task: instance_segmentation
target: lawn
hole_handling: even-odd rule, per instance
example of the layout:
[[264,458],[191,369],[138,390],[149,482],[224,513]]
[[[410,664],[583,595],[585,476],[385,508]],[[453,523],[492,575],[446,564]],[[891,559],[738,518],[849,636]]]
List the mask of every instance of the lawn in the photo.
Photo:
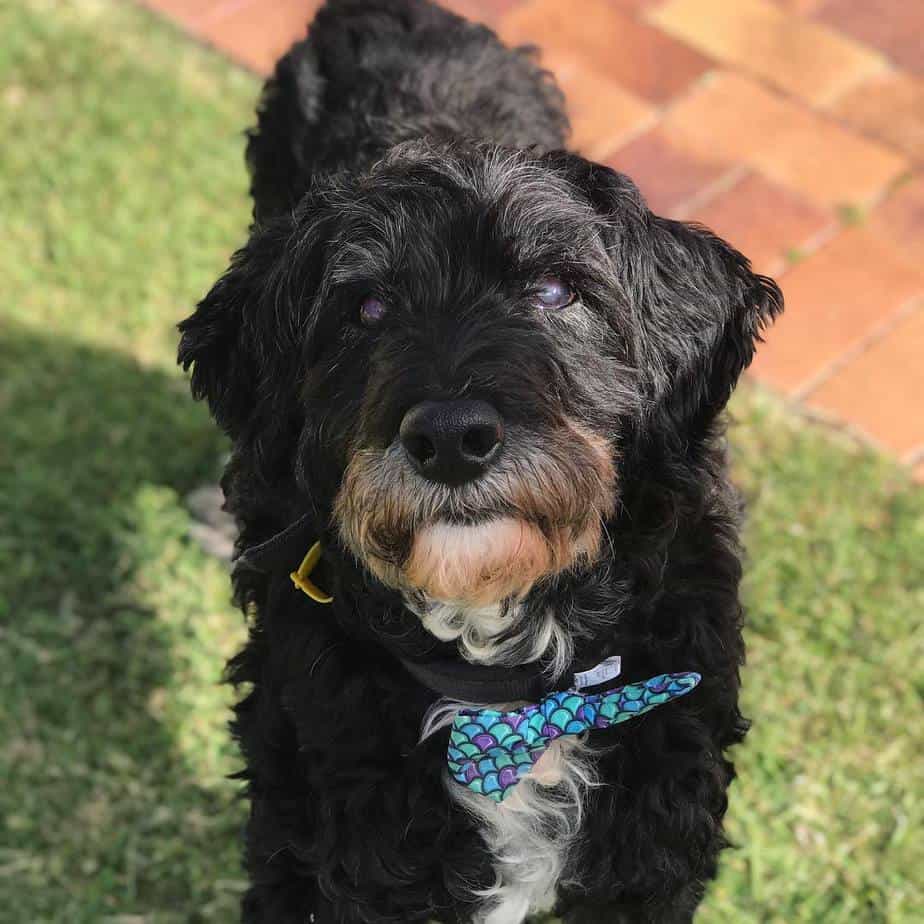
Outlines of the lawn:
[[[218,683],[222,662],[242,639],[241,618],[229,607],[226,570],[190,540],[186,493],[217,474],[224,446],[174,365],[175,324],[206,289],[244,235],[248,219],[241,131],[249,122],[258,82],[133,6],[101,0],[15,2],[0,7],[0,199],[3,203],[0,272],[0,781],[0,923],[159,924],[232,921],[242,882],[237,856],[243,808],[227,775],[237,764],[223,727],[232,692]],[[773,398],[746,387],[735,400],[732,439],[737,478],[750,499],[748,578],[750,661],[745,673],[745,701],[755,729],[736,755],[742,775],[733,792],[729,826],[736,843],[698,919],[706,924],[919,922],[924,919],[924,765],[921,700],[924,689],[924,494],[892,463],[793,416]]]

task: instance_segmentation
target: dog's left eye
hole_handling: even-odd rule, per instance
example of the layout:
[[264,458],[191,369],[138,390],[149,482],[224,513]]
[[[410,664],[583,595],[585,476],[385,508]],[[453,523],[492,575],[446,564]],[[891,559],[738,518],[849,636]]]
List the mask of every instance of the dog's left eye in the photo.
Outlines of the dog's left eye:
[[564,308],[571,304],[575,299],[575,293],[563,280],[552,276],[541,279],[536,285],[533,297],[535,307],[545,310],[552,310]]
[[381,324],[384,320],[388,311],[388,306],[384,301],[375,296],[367,296],[362,300],[359,310],[359,318],[364,327],[373,328]]

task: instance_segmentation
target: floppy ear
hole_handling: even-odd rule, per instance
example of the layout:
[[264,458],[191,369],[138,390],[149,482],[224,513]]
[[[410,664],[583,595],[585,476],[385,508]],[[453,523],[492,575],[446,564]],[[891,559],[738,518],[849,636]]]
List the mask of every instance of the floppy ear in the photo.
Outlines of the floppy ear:
[[293,389],[276,389],[273,384],[297,373],[301,342],[306,335],[305,323],[319,259],[312,246],[314,229],[296,231],[297,217],[306,213],[300,208],[295,215],[281,217],[254,231],[247,245],[233,255],[230,266],[200,303],[193,314],[178,325],[181,335],[177,359],[185,371],[192,367],[191,388],[194,398],[207,400],[215,420],[234,439],[263,416],[281,420],[286,409],[280,405]]
[[641,223],[641,253],[637,254],[633,307],[640,333],[637,348],[642,367],[650,372],[653,399],[681,421],[707,423],[724,408],[743,371],[751,363],[763,329],[783,310],[783,296],[773,280],[753,272],[747,258],[705,228],[647,214]]
[[262,274],[251,244],[249,244],[234,254],[229,268],[199,303],[194,313],[179,324],[181,335],[178,351],[178,361],[186,372],[192,366],[191,389],[196,400],[206,399],[216,421],[233,438],[236,434],[236,422],[255,401],[257,382],[256,362],[244,333],[245,318],[248,312],[260,299],[259,287]]
[[630,319],[632,357],[643,378],[642,385],[651,406],[668,412],[684,429],[707,424],[724,408],[743,370],[751,363],[762,330],[783,310],[783,296],[772,279],[752,272],[748,259],[703,227],[658,217],[649,211],[639,191],[629,178],[608,168],[584,161],[575,177],[602,216],[606,249],[626,298]]

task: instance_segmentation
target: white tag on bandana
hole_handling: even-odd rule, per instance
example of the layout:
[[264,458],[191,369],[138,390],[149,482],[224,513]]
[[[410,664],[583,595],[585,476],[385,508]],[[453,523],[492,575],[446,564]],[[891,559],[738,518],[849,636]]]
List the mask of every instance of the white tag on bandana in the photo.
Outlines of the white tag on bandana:
[[617,655],[608,658],[593,668],[574,674],[574,688],[579,689],[584,689],[616,678],[621,672],[621,657]]

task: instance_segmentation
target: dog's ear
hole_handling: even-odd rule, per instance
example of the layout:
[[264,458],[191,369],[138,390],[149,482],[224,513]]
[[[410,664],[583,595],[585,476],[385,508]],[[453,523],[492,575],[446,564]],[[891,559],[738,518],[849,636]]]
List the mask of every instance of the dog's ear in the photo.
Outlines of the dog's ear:
[[635,291],[631,300],[641,334],[637,347],[644,367],[650,371],[654,401],[663,405],[680,421],[707,423],[725,407],[743,371],[750,365],[763,331],[783,309],[782,294],[773,280],[753,272],[747,258],[705,228],[648,214],[641,223],[642,235],[636,255]]
[[658,217],[649,211],[639,191],[627,176],[574,157],[571,163],[572,181],[582,188],[600,214],[607,253],[625,297],[632,343],[628,344],[650,406],[667,412],[684,431],[708,423],[724,408],[743,370],[750,364],[763,330],[784,307],[780,290],[770,278],[752,272],[748,259],[703,227]]
[[253,232],[247,244],[234,254],[229,267],[197,307],[194,313],[178,325],[181,335],[177,359],[185,371],[192,367],[191,388],[195,398],[207,400],[215,420],[235,440],[245,426],[256,425],[263,411],[278,418],[284,410],[278,404],[279,393],[273,384],[298,371],[294,368],[307,335],[306,316],[318,267],[318,258],[312,249],[313,232],[298,228],[298,215],[276,218]]
[[266,275],[266,268],[261,266],[252,241],[233,255],[230,266],[198,304],[194,313],[179,324],[181,335],[178,351],[178,361],[186,372],[192,366],[191,387],[194,398],[207,400],[215,420],[232,437],[236,436],[237,424],[246,408],[254,405],[258,374],[256,361],[245,331],[246,319],[251,312],[259,310],[261,279]]

